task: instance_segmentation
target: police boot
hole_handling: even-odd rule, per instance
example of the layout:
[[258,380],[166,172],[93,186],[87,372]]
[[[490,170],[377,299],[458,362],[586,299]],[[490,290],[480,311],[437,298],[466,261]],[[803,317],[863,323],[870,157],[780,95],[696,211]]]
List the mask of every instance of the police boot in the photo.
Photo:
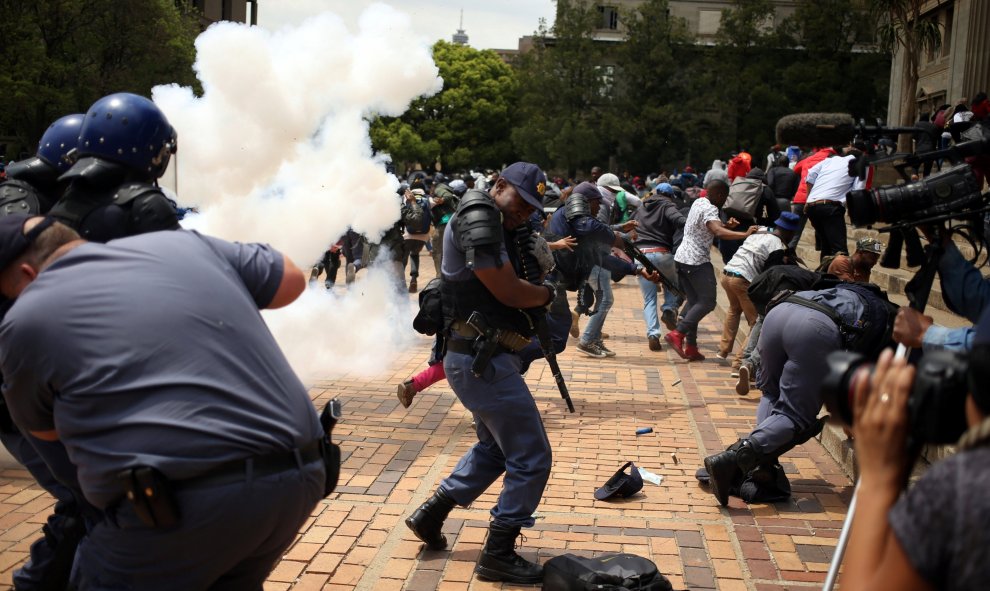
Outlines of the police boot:
[[738,484],[745,475],[759,464],[763,456],[756,450],[748,439],[741,439],[721,453],[706,457],[704,461],[705,468],[709,475],[711,491],[722,506],[726,506],[731,489]]
[[475,570],[476,574],[483,580],[514,583],[519,584],[534,584],[541,583],[543,579],[543,566],[527,561],[515,552],[515,540],[520,534],[520,526],[507,526],[492,521],[489,528],[489,534]]
[[442,489],[438,489],[435,493],[414,512],[405,522],[407,526],[430,550],[441,550],[447,547],[447,540],[441,531],[444,521],[456,504]]

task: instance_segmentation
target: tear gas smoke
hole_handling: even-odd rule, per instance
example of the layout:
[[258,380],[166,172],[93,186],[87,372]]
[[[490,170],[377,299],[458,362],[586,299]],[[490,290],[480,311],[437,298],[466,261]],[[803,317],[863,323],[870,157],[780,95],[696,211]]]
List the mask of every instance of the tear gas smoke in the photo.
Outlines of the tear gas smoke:
[[[177,180],[176,192],[182,205],[197,205],[201,213],[183,222],[184,226],[229,240],[268,242],[306,269],[350,227],[374,241],[399,218],[400,199],[395,192],[399,182],[384,170],[385,155],[373,155],[368,134],[368,120],[376,115],[400,116],[415,97],[436,93],[442,85],[427,42],[416,34],[407,15],[379,3],[363,12],[356,32],[350,32],[336,15],[325,13],[296,26],[273,31],[229,22],[214,24],[197,38],[195,70],[204,90],[200,98],[190,88],[173,85],[154,87],[152,96],[178,132],[179,150],[173,163],[178,169],[163,176],[163,185]],[[266,313],[266,320],[300,376],[306,381],[357,371],[376,371],[412,338],[409,300],[394,289],[385,273],[371,269],[341,296],[310,291],[286,309]]]

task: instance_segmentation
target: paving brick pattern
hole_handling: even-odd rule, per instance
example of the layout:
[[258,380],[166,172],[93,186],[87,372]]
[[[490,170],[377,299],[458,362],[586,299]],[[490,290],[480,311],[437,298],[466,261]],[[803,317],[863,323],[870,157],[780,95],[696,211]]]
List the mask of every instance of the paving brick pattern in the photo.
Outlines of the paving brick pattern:
[[[578,412],[568,415],[546,364],[536,363],[526,377],[544,420],[554,451],[554,468],[533,528],[525,532],[521,553],[541,562],[564,552],[579,554],[626,551],[651,558],[678,589],[769,590],[821,588],[852,491],[850,480],[814,439],[783,457],[794,492],[790,502],[747,506],[736,498],[724,509],[693,477],[704,456],[724,448],[752,428],[759,394],[738,398],[728,371],[714,356],[722,326],[714,313],[703,322],[699,341],[708,361],[687,364],[670,351],[648,351],[638,286],[629,279],[615,286],[616,303],[605,326],[611,337],[606,343],[619,356],[603,360],[584,357],[571,344],[559,359]],[[485,539],[489,508],[496,502],[500,482],[468,508],[455,509],[446,523],[448,551],[426,552],[401,521],[431,493],[475,439],[470,416],[443,382],[420,394],[407,411],[395,399],[395,384],[424,367],[432,340],[424,337],[417,347],[394,360],[383,360],[382,372],[373,378],[346,376],[313,384],[311,394],[318,407],[335,395],[344,401],[345,417],[335,433],[342,442],[344,460],[339,489],[317,507],[265,585],[265,590],[487,590],[513,587],[478,581],[472,569]],[[12,572],[24,559],[54,501],[22,470],[8,464],[0,473],[0,584],[9,584]],[[643,491],[632,498],[610,502],[595,501],[593,491],[627,460],[664,477],[661,486],[645,483]],[[639,427],[653,427],[653,433],[636,436]],[[421,268],[432,274],[427,257]]]

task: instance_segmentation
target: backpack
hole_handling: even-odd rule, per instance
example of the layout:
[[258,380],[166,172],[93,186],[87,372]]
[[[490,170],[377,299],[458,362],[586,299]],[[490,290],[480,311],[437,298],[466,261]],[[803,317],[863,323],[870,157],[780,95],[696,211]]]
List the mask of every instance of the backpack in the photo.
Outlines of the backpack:
[[407,226],[406,231],[411,234],[424,234],[429,233],[432,223],[430,200],[425,197],[418,197],[416,200],[423,210],[423,221],[417,226]]
[[413,326],[416,331],[425,335],[432,336],[443,330],[444,320],[441,293],[441,281],[438,277],[430,280],[420,292],[418,298],[420,308],[413,321]]
[[609,553],[593,558],[587,558],[570,554],[554,557],[545,563],[543,586],[544,591],[589,591],[593,590],[610,591],[635,590],[646,591],[672,591],[672,585],[663,575],[659,573],[655,564],[646,558],[626,553]]
[[730,216],[742,221],[756,222],[756,214],[763,191],[764,185],[762,180],[739,177],[732,182],[727,199],[722,209]]
[[759,314],[766,314],[768,305],[779,292],[789,290],[793,292],[832,287],[839,281],[832,276],[826,275],[805,269],[795,265],[784,264],[770,267],[754,277],[747,291],[750,298]]

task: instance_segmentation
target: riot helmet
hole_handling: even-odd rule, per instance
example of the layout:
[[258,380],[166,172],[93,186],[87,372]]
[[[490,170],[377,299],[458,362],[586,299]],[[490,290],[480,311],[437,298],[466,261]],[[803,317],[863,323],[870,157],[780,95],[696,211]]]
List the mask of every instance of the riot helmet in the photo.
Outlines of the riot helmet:
[[72,161],[68,156],[69,152],[76,147],[82,123],[85,115],[80,113],[63,116],[52,123],[48,128],[40,140],[36,156],[57,170],[60,175],[71,167]]
[[96,157],[121,164],[153,180],[158,178],[165,172],[171,155],[176,151],[177,141],[176,132],[160,109],[148,98],[129,93],[115,93],[97,100],[88,110],[80,130],[76,156],[80,159],[88,157]]

